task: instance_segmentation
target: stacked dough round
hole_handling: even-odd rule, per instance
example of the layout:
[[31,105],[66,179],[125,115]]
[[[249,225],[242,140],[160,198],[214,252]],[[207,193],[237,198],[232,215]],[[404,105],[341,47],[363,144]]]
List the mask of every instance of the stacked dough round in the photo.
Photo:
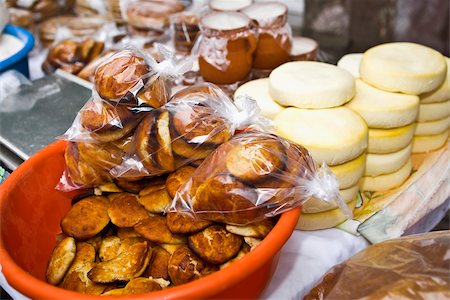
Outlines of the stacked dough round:
[[[275,69],[268,79],[261,79],[249,82],[241,86],[235,93],[235,97],[246,94],[256,99],[264,115],[275,120],[279,135],[307,148],[318,165],[326,163],[338,178],[341,197],[353,210],[355,206],[361,180],[365,166],[368,130],[367,126],[361,117],[343,105],[352,99],[355,93],[355,85],[353,76],[348,72],[332,65],[315,62],[290,62]],[[346,217],[334,202],[328,203],[312,198],[303,204],[303,212],[296,229],[311,230],[329,228],[345,221]]]
[[418,114],[416,131],[414,136],[413,147],[413,153],[429,152],[438,149],[446,144],[448,138],[450,125],[450,58],[445,58],[447,65],[447,72],[445,81],[436,90],[426,93],[420,95],[419,114]]
[[[374,47],[365,52],[362,58],[359,70],[361,79],[356,79],[356,95],[346,106],[360,114],[364,119],[369,127],[369,136],[367,160],[362,189],[370,191],[388,190],[400,186],[409,176],[412,170],[411,157],[411,151],[414,147],[413,138],[416,126],[415,122],[419,114],[419,94],[427,93],[442,85],[446,75],[446,66],[443,56],[436,51],[427,47],[410,43],[390,43]],[[422,113],[422,117],[429,117],[433,120],[448,116],[449,113],[434,111]],[[443,121],[435,127],[447,128]],[[431,126],[426,126],[420,130],[427,130]]]

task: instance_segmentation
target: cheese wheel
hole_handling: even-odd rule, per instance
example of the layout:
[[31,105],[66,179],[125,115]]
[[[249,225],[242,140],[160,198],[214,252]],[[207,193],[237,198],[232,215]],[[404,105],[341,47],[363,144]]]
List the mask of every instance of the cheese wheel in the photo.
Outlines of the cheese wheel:
[[416,135],[434,135],[439,134],[450,128],[450,115],[449,117],[441,119],[436,121],[422,122],[418,122],[416,126],[415,136]]
[[385,154],[367,154],[367,160],[365,172],[365,176],[377,176],[392,173],[398,170],[405,165],[409,158],[411,157],[412,143],[409,144],[409,145],[399,151],[393,153]]
[[421,153],[433,151],[438,149],[445,145],[447,141],[449,135],[449,131],[444,131],[443,133],[435,135],[421,136],[415,136],[413,140],[413,147],[412,152],[415,153]]
[[417,120],[419,122],[434,121],[442,119],[447,117],[450,116],[450,100],[446,100],[448,101],[435,103],[421,104],[419,106],[419,112]]
[[354,78],[349,72],[330,64],[306,61],[297,61],[283,64],[272,71],[269,77],[269,91],[272,98],[280,104],[286,106],[292,106],[300,108],[327,108],[339,106],[349,101],[355,94]]
[[329,167],[336,176],[338,180],[340,189],[346,189],[358,183],[358,182],[364,174],[365,167],[366,163],[366,155],[365,153],[354,159],[345,163]]
[[416,123],[411,124],[406,126],[390,129],[373,129],[369,128],[368,149],[368,153],[382,154],[391,153],[399,151],[404,148],[409,144],[410,144],[414,135]]
[[[337,202],[328,202],[319,200],[314,197],[309,198],[302,206],[302,213],[317,213],[332,210],[338,208]],[[358,184],[346,189],[341,189],[339,192],[343,200],[348,203],[354,200],[358,193],[359,189],[359,185]]]
[[447,65],[447,74],[443,84],[435,90],[430,92],[426,93],[420,95],[420,103],[424,104],[429,103],[433,103],[446,101],[450,99],[450,59],[446,57],[445,58]]
[[346,106],[360,114],[366,122],[370,128],[394,128],[404,126],[410,124],[415,121],[418,113],[419,103],[419,97],[414,95],[408,95],[383,91],[369,85],[358,79],[356,81],[356,92],[355,96]]
[[367,176],[363,177],[362,182],[362,191],[383,191],[391,189],[402,185],[404,181],[408,178],[411,173],[412,169],[412,162],[410,157],[405,164],[398,170],[392,173],[376,176]]
[[261,79],[253,80],[246,83],[240,86],[236,91],[234,95],[235,101],[237,97],[245,95],[249,96],[255,100],[261,110],[261,115],[266,117],[272,119],[284,108],[273,100],[269,93],[269,78],[263,78]]
[[428,47],[412,43],[388,43],[373,47],[365,52],[361,61],[360,70],[361,79],[380,89],[392,92],[399,92],[407,94],[417,95],[435,90],[444,82],[447,70],[447,65],[443,56],[439,52]]
[[310,152],[314,160],[320,164],[324,162],[328,165],[333,166],[347,162],[357,157],[363,153],[367,146],[367,125],[361,117],[350,109],[343,107],[316,110],[312,110],[295,108],[286,108],[276,116],[274,120],[277,127],[277,132],[280,136],[306,147]]
[[360,63],[362,59],[363,55],[363,53],[350,53],[352,54],[347,54],[345,55],[338,61],[337,66],[349,72],[356,78],[360,78],[359,67],[360,69]]
[[[347,216],[342,212],[340,208],[335,209],[318,213],[302,213],[300,216],[298,221],[296,225],[296,230],[319,230],[323,229],[332,228],[347,220]],[[347,204],[352,211],[356,205],[356,199]]]

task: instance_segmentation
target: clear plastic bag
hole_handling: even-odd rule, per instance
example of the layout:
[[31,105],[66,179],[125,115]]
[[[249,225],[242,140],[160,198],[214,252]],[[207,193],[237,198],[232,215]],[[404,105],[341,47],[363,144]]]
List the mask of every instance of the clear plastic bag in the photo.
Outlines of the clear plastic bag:
[[443,231],[414,235],[387,241],[371,246],[330,270],[323,278],[321,282],[306,295],[303,299],[413,299],[450,299],[450,280],[449,255],[450,231]]
[[134,147],[134,154],[125,159],[121,165],[113,169],[111,173],[114,177],[122,177],[130,173],[141,176],[155,176],[170,172],[180,167],[201,159],[205,158],[221,144],[229,140],[237,130],[242,130],[254,126],[260,128],[269,129],[272,125],[271,121],[261,116],[255,100],[245,97],[238,98],[234,103],[220,88],[212,84],[206,83],[187,88],[176,93],[166,105],[147,114],[135,131],[132,143]]
[[171,94],[171,81],[191,69],[192,61],[188,60],[180,61],[169,51],[162,46],[158,45],[159,52],[164,60],[158,63],[152,57],[133,49],[123,50],[113,55],[98,67],[94,76],[94,88],[91,98],[80,111],[69,129],[59,138],[71,141],[82,142],[111,142],[122,138],[133,131],[146,112],[162,106],[168,101]]
[[203,219],[230,224],[244,225],[277,215],[287,210],[300,205],[312,196],[323,201],[336,201],[340,207],[347,215],[351,216],[351,212],[339,194],[339,187],[337,179],[327,166],[316,167],[308,151],[299,145],[293,144],[275,135],[258,132],[246,132],[235,136],[228,142],[221,145],[196,169],[190,180],[179,189],[172,203],[171,211],[189,213]]

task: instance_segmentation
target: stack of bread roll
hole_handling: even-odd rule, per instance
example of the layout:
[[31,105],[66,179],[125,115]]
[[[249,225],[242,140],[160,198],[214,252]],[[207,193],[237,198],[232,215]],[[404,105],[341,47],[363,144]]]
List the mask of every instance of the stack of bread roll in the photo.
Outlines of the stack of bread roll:
[[[332,65],[316,62],[289,62],[275,69],[268,79],[260,79],[243,84],[235,93],[235,97],[246,94],[254,98],[262,110],[262,115],[274,119],[277,126],[277,133],[281,136],[302,145],[308,149],[316,163],[320,164],[324,162],[328,165],[338,178],[341,196],[352,209],[355,207],[360,181],[364,172],[368,132],[366,123],[358,114],[343,106],[355,96],[355,84],[353,76],[348,72]],[[346,217],[334,202],[324,203],[312,198],[303,205],[302,214],[296,229],[313,230],[333,227],[344,221]]]
[[[366,166],[362,189],[369,191],[381,191],[390,189],[400,186],[409,176],[412,170],[411,153],[413,146],[413,138],[416,126],[415,122],[419,112],[419,95],[434,90],[442,84],[446,73],[446,64],[443,56],[434,50],[420,45],[409,43],[391,43],[374,47],[364,53],[359,69],[361,79],[356,79],[356,94],[353,100],[347,104],[347,107],[359,113],[369,126],[369,140]],[[352,60],[348,56],[338,64],[346,69],[352,68],[352,64],[345,63]],[[440,115],[433,112],[428,120],[433,120],[448,116],[444,114]],[[357,57],[353,62],[353,67],[357,62]]]
[[450,120],[450,58],[445,58],[447,65],[447,72],[445,81],[440,87],[433,91],[420,95],[419,113],[417,123],[413,144],[413,153],[419,153],[431,151],[438,149],[445,144],[449,136]]

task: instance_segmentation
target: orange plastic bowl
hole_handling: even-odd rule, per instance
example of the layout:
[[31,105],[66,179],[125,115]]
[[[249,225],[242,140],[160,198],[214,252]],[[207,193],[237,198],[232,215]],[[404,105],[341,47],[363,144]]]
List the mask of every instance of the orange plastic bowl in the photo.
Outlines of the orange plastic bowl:
[[[60,232],[60,221],[71,205],[71,200],[77,193],[64,193],[54,189],[63,170],[65,142],[59,141],[48,146],[25,162],[0,185],[0,220],[1,224],[0,245],[0,262],[4,274],[10,285],[23,294],[34,299],[68,299],[72,298],[87,299],[100,299],[99,296],[84,295],[55,287],[45,282],[46,266],[55,244],[55,235]],[[240,260],[220,271],[184,285],[143,295],[123,296],[128,299],[184,299],[217,298],[225,299],[234,298],[257,298],[265,288],[277,266],[279,251],[291,235],[300,213],[300,209],[294,209],[282,215],[274,228],[258,247]]]

